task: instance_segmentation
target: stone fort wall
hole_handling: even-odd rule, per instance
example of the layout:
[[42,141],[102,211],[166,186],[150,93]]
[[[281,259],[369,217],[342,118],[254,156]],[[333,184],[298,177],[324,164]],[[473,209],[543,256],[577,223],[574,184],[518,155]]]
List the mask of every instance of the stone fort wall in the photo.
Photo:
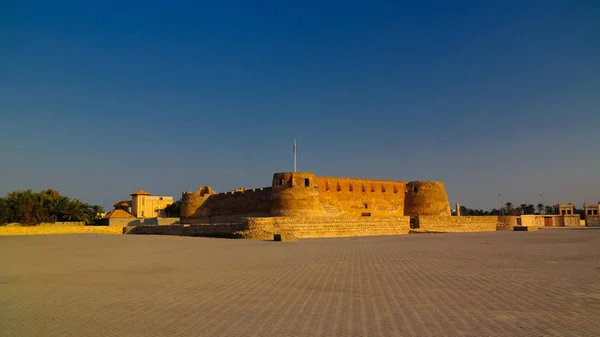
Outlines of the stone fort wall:
[[449,217],[445,216],[437,216],[426,215],[422,216],[416,216],[415,227],[421,230],[436,232],[477,232],[494,231],[504,229],[512,229],[516,223],[518,217],[498,216],[453,216]]
[[181,235],[186,236],[197,236],[252,239],[273,240],[275,234],[282,234],[297,238],[312,238],[391,235],[408,234],[410,228],[409,217],[375,217],[371,218],[359,217],[271,217],[243,218],[239,223],[223,224],[197,224],[162,226],[139,226],[127,228],[127,234]]
[[219,222],[232,222],[239,221],[244,217],[375,217],[429,215],[450,216],[450,205],[442,182],[420,181],[413,182],[335,177],[320,177],[308,172],[274,173],[271,187],[256,189],[242,189],[225,193],[217,193],[207,186],[203,186],[196,192],[184,192],[182,196],[181,223]]
[[270,201],[271,189],[270,187],[254,189],[239,189],[231,192],[219,193],[214,192],[210,187],[202,186],[198,192],[184,192],[182,196],[182,201],[180,215],[180,223],[216,222],[238,222],[242,217],[255,216],[270,216]]

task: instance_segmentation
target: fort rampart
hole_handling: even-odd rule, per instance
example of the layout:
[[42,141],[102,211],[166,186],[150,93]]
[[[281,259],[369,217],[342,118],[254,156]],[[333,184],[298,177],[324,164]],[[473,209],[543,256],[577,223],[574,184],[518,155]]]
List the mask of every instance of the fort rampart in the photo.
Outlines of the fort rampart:
[[450,205],[442,182],[420,181],[411,182],[388,180],[378,180],[336,177],[320,177],[308,172],[284,172],[274,174],[271,187],[255,189],[240,189],[225,193],[217,193],[208,186],[203,186],[196,192],[186,192],[182,193],[181,222],[189,224],[199,223],[234,222],[246,217],[396,217],[424,215],[450,216]]

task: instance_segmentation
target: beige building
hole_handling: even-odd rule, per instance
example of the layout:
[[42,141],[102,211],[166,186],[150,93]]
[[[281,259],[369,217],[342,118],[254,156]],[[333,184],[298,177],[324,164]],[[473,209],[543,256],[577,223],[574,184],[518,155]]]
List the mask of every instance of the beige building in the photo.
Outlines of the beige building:
[[584,203],[584,210],[585,220],[586,226],[600,226],[600,202],[597,203],[599,204],[590,204]]
[[148,191],[140,190],[131,194],[132,199],[131,202],[131,214],[137,218],[145,218],[164,217],[164,208],[169,205],[173,204],[173,196],[167,196],[151,195]]
[[173,196],[168,196],[152,195],[148,192],[144,190],[140,190],[131,194],[131,200],[125,200],[116,202],[114,205],[115,210],[120,210],[125,212],[135,218],[151,218],[164,217],[165,215],[163,210],[169,205],[173,204]]
[[570,215],[575,214],[574,211],[574,206],[572,203],[566,204],[562,204],[558,203],[560,204],[554,205],[555,214],[562,215]]

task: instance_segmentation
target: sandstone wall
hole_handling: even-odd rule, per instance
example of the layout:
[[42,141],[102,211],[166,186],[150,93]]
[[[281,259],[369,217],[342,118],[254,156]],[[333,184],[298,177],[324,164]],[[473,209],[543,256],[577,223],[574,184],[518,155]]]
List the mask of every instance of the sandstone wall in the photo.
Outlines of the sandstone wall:
[[322,215],[329,216],[354,216],[358,217],[365,216],[379,217],[394,216],[404,216],[404,209],[406,182],[401,181],[381,180],[373,180],[349,178],[325,177],[317,177],[316,180],[318,185],[319,199],[322,210]]
[[430,181],[418,181],[407,183],[403,181],[379,180],[333,177],[319,177],[310,172],[283,172],[274,174],[271,187],[252,190],[245,189],[216,194],[209,186],[203,186],[196,192],[184,192],[182,196],[181,223],[198,223],[228,221],[240,221],[242,217],[266,217],[270,216],[299,217],[381,217],[415,215],[450,215],[450,207],[443,183]]
[[473,232],[496,231],[499,226],[503,228],[509,223],[511,219],[503,219],[507,217],[489,216],[419,216],[415,218],[415,225],[421,230],[440,232]]
[[271,188],[267,188],[236,190],[232,192],[213,194],[203,196],[193,193],[184,193],[182,201],[182,206],[185,204],[181,211],[181,223],[206,222],[215,222],[211,218],[218,216],[229,216],[238,220],[244,215],[266,216],[270,216],[270,200]]
[[591,227],[600,227],[600,215],[586,215],[586,226]]
[[191,225],[181,225],[159,226],[138,226],[127,228],[127,234],[138,234],[161,235],[199,236],[205,237],[209,237],[232,238],[234,233],[245,229],[244,225],[240,223],[236,224],[213,224]]
[[[58,222],[59,221],[52,223],[46,222],[38,224],[37,226],[85,226],[85,222],[81,221],[70,221]],[[10,223],[5,226],[23,226],[23,224],[19,223]]]
[[323,211],[319,201],[319,193],[315,175],[309,172],[286,172],[282,173],[275,173],[273,177],[270,201],[271,205],[269,213],[273,216],[318,216],[322,215]]
[[80,225],[72,226],[66,225],[58,226],[50,225],[48,226],[4,226],[0,227],[0,236],[25,235],[59,234],[82,234],[86,233],[105,234],[123,234],[123,227],[110,226],[78,226]]
[[447,216],[451,216],[451,210],[443,182],[427,181],[414,181],[408,183],[406,187],[406,193],[404,211],[404,215],[409,216],[432,215]]
[[313,238],[336,237],[391,235],[408,234],[410,228],[409,217],[332,217],[326,216],[324,217],[287,217],[255,218],[245,219],[244,223],[246,230],[261,232],[259,231],[276,233],[281,231],[291,233],[298,238]]
[[572,227],[580,227],[580,217],[577,213],[573,215],[561,215],[556,217],[560,219],[561,226]]
[[404,216],[404,198],[406,182],[387,180],[376,180],[334,177],[320,177],[308,172],[285,172],[274,174],[271,199],[272,204],[271,215],[276,216],[311,216],[315,217],[326,216],[340,216],[344,217],[351,216],[357,217]]
[[115,226],[134,226],[147,225],[162,226],[179,224],[180,218],[144,218],[140,219],[122,218],[112,218],[108,219],[103,219],[102,225]]
[[498,221],[496,230],[513,230],[514,226],[518,225],[518,216],[496,216]]
[[524,226],[539,227],[543,227],[545,226],[544,215],[521,215],[519,218],[519,225]]

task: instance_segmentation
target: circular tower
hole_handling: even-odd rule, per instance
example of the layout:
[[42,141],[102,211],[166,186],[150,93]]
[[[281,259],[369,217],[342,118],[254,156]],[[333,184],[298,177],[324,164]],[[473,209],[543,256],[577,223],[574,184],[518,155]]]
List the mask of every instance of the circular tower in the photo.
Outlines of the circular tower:
[[195,192],[183,192],[182,195],[180,209],[180,219],[181,223],[186,223],[193,218],[201,216],[199,210],[203,204],[209,196],[215,194],[214,190],[208,186],[202,186]]
[[314,173],[306,172],[285,172],[283,173],[275,173],[273,176],[272,190],[270,199],[271,203],[271,215],[276,216],[319,216],[323,214],[322,208],[320,204],[318,190]]
[[407,216],[433,215],[451,216],[451,211],[447,195],[444,186],[443,182],[427,181],[414,181],[408,183],[406,193],[404,215]]

